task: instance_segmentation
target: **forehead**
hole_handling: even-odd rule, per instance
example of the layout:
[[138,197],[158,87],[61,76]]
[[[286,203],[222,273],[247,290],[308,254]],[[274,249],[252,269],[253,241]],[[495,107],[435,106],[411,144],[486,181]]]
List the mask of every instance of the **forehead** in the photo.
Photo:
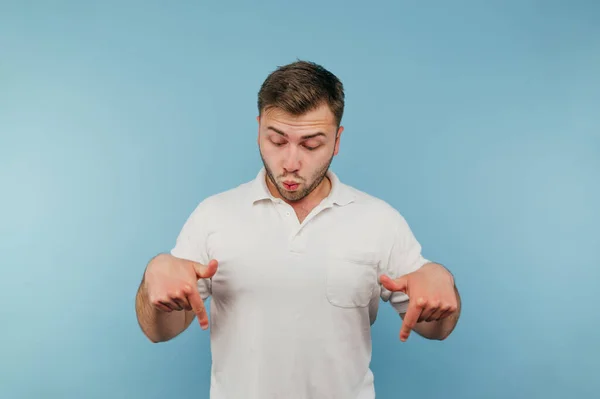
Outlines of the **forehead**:
[[290,114],[278,108],[272,108],[265,111],[261,117],[261,124],[264,129],[268,129],[270,127],[274,127],[290,135],[298,133],[302,134],[314,131],[321,131],[326,134],[335,133],[336,128],[335,121],[335,117],[327,105],[323,105],[302,115],[296,115]]

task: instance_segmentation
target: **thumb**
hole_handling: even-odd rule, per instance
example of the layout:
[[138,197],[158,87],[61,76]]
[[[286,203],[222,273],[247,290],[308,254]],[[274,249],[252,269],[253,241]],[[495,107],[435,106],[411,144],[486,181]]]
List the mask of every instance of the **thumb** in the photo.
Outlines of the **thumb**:
[[390,291],[395,292],[402,292],[407,293],[408,285],[408,280],[407,276],[402,276],[394,280],[389,277],[385,275],[381,275],[380,281],[384,287]]
[[205,279],[212,278],[215,274],[218,268],[218,261],[213,259],[206,265],[202,265],[201,263],[193,263],[193,266],[196,273],[197,278],[200,279],[204,278]]

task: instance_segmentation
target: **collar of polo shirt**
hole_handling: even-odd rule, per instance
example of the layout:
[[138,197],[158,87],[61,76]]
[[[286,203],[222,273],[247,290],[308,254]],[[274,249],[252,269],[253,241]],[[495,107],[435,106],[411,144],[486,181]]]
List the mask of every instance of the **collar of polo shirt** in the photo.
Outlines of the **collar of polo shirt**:
[[[353,202],[355,198],[354,194],[343,184],[340,181],[336,174],[332,171],[328,169],[327,176],[331,182],[331,189],[329,194],[325,201],[328,203],[344,206]],[[252,195],[251,197],[252,203],[256,203],[257,201],[266,200],[278,201],[278,199],[271,194],[266,183],[266,169],[262,167],[252,184]]]

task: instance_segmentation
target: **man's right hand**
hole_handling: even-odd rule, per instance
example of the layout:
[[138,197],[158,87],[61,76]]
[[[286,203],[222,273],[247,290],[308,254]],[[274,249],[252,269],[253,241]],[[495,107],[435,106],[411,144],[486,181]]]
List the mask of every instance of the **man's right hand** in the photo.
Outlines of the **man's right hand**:
[[158,258],[147,267],[144,277],[145,288],[150,304],[157,309],[164,312],[180,311],[185,310],[194,312],[198,318],[201,328],[205,330],[208,328],[208,316],[204,304],[197,287],[197,281],[202,278],[210,278],[214,276],[217,270],[218,264],[217,260],[212,260],[206,265],[174,257],[170,255],[163,255]]

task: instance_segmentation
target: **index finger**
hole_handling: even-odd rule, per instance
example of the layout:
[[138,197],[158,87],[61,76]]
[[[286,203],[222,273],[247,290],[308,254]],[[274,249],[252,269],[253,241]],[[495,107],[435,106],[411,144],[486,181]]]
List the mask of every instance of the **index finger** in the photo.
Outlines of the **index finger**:
[[416,300],[412,301],[409,301],[409,305],[406,313],[403,319],[400,334],[400,341],[405,342],[408,338],[411,331],[414,327],[419,319],[421,314],[423,310],[424,305],[422,300]]
[[187,296],[191,306],[198,319],[199,322],[202,329],[205,330],[208,328],[209,323],[208,318],[204,304],[199,292],[197,289],[193,289]]

